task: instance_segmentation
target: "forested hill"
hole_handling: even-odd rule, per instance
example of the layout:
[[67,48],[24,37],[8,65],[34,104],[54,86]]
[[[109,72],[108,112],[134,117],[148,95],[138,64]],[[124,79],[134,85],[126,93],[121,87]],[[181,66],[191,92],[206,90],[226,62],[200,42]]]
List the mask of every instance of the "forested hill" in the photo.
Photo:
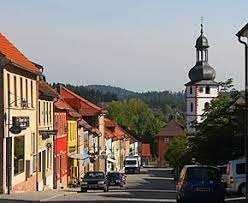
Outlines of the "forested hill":
[[158,115],[162,116],[166,122],[170,116],[180,115],[180,118],[185,110],[184,92],[158,91],[152,91],[141,93],[135,92],[121,88],[117,87],[101,85],[76,86],[68,84],[64,85],[78,94],[92,102],[97,104],[108,103],[112,101],[118,101],[127,100],[133,98],[137,98],[142,100],[149,105],[150,108]]
[[96,91],[99,91],[104,94],[109,93],[115,94],[118,98],[119,100],[123,100],[135,97],[137,96],[137,93],[129,90],[127,90],[123,88],[104,85],[89,85],[84,87],[88,88],[86,89],[91,89],[92,91],[92,89]]
[[174,115],[178,113],[181,114],[185,111],[185,106],[184,93],[182,92],[160,91],[150,91],[142,93],[135,92],[118,87],[109,86],[103,85],[89,85],[84,87],[90,90],[94,90],[103,94],[109,94],[116,95],[119,101],[120,100],[125,100],[133,98],[138,98],[142,100],[150,106],[155,112],[163,114],[167,119],[170,115]]

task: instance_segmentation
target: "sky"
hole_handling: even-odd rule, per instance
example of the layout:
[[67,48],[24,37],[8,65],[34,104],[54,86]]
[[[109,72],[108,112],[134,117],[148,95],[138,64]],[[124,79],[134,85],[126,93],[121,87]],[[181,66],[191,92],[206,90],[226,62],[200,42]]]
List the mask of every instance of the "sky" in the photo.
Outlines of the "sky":
[[184,84],[189,81],[188,72],[195,63],[195,42],[200,33],[201,16],[203,16],[204,32],[209,42],[209,64],[216,69],[216,81],[224,81],[230,78],[234,79],[235,88],[240,89],[244,88],[244,47],[238,41],[235,35],[248,21],[248,5],[247,0],[210,0],[206,1],[192,0],[82,0],[11,0],[5,1],[1,0],[0,25],[0,31],[12,42],[31,60],[44,66],[46,78],[50,82],[60,82],[81,85],[100,84],[117,86],[136,91],[164,90],[179,91],[184,90]]

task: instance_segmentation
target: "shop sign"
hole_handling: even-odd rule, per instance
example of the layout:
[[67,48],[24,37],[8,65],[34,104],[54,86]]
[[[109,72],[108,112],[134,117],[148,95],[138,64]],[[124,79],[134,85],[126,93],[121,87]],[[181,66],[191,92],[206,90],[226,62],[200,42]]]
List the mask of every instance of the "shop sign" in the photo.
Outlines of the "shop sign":
[[23,130],[27,128],[28,126],[29,128],[29,117],[12,117],[12,125],[14,126],[18,126]]

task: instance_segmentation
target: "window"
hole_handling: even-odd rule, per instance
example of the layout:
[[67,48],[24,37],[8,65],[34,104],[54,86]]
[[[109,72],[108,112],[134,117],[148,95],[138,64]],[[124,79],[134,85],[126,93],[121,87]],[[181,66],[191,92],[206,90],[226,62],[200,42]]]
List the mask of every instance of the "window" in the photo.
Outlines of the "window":
[[36,138],[35,133],[32,133],[31,136],[31,145],[32,153],[35,154],[36,152]]
[[41,152],[39,152],[38,159],[38,171],[41,171],[41,161],[42,155],[41,157]]
[[21,104],[23,100],[23,80],[21,76],[20,79],[20,92]]
[[33,100],[33,81],[31,79],[31,107],[33,108],[34,107]]
[[192,86],[190,86],[190,94],[194,93],[193,92]]
[[41,123],[41,102],[39,100],[39,107],[38,105],[39,111],[39,126]]
[[208,110],[210,106],[209,102],[206,102],[204,105],[204,109],[207,110]]
[[47,149],[47,165],[46,163],[48,169],[49,167],[50,169],[50,151],[51,150]]
[[8,102],[8,106],[9,108],[11,104],[10,97],[10,76],[11,75],[7,74],[7,96]]
[[33,155],[33,172],[36,172],[36,164],[37,166],[36,161],[36,155]]
[[206,94],[210,94],[210,87],[208,86],[206,86],[205,94],[206,92]]
[[49,121],[49,113],[48,106],[48,102],[46,102],[46,122],[48,125]]
[[24,136],[19,136],[14,138],[14,175],[17,175],[24,172],[24,151],[25,147]]
[[165,143],[169,143],[169,137],[165,137],[164,140]]
[[50,125],[52,122],[52,105],[50,101],[49,103],[49,119]]
[[16,76],[14,76],[14,103],[16,107],[17,105],[17,85]]
[[236,172],[238,175],[243,174],[245,174],[245,163],[240,163],[236,165]]
[[193,102],[191,102],[191,107],[190,105],[191,111],[192,113],[193,111]]
[[46,123],[46,108],[45,110],[46,106],[45,108],[45,102],[42,102],[43,106],[43,125],[47,124]]
[[204,89],[201,85],[199,88],[199,92],[201,93],[205,90]]
[[28,104],[28,81],[29,80],[25,79],[25,83],[26,93],[26,101]]

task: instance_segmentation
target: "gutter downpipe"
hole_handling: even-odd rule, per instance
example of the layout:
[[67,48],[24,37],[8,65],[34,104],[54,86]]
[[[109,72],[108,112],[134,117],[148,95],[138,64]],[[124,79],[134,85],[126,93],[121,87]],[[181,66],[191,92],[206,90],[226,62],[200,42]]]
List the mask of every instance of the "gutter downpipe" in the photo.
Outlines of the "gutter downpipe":
[[246,162],[245,166],[246,176],[246,181],[245,186],[246,184],[246,189],[245,196],[247,201],[248,199],[248,105],[248,69],[248,47],[247,42],[241,40],[241,36],[238,36],[238,39],[241,44],[245,45],[245,107],[244,124],[244,132],[245,150],[245,156]]

